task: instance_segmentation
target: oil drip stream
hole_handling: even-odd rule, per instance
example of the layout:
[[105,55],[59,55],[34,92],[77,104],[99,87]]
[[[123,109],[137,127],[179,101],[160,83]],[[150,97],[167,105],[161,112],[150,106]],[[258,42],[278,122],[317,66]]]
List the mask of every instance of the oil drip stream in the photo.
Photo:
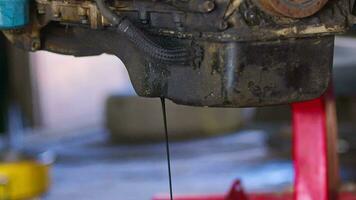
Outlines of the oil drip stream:
[[168,169],[169,181],[170,196],[170,200],[173,200],[173,194],[172,183],[171,166],[170,153],[169,142],[169,138],[167,124],[167,119],[166,110],[165,99],[164,97],[160,97],[161,101],[163,116],[165,132],[165,142],[166,146],[167,162]]

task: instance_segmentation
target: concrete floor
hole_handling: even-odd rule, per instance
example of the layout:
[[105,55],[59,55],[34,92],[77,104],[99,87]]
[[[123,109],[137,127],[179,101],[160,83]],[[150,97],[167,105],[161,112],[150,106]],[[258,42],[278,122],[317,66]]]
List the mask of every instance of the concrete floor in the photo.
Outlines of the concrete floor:
[[[165,194],[169,193],[167,170],[164,144],[157,144],[133,146],[114,146],[107,143],[106,135],[101,132],[95,132],[81,136],[48,144],[27,145],[33,151],[50,150],[58,157],[53,169],[53,187],[44,199],[53,200],[73,199],[78,200],[109,200],[113,199],[132,200],[149,200],[156,194]],[[273,158],[266,145],[266,134],[259,130],[249,130],[225,136],[188,142],[172,143],[171,145],[173,184],[175,194],[225,193],[235,179],[242,179],[246,189],[250,191],[265,191],[287,189],[291,185],[293,178],[293,171],[291,162],[287,159],[285,160]]]

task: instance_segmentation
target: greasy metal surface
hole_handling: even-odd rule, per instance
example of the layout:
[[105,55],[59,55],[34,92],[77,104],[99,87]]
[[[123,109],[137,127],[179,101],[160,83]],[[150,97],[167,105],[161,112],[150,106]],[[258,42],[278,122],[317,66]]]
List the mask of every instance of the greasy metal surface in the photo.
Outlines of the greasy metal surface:
[[[226,43],[198,42],[205,50],[205,55],[200,67],[192,66],[161,64],[140,54],[130,42],[123,39],[117,33],[108,31],[104,32],[77,28],[70,29],[60,35],[55,26],[47,29],[46,35],[51,36],[46,38],[43,43],[43,49],[70,55],[82,56],[99,54],[105,52],[118,56],[125,63],[136,91],[140,96],[153,97],[166,97],[180,104],[184,104],[200,106],[223,106],[230,107],[255,106],[279,104],[316,98],[322,94],[328,85],[331,72],[333,49],[333,37],[294,39],[270,42],[240,43],[234,42]],[[125,49],[113,46],[113,41],[120,41],[120,44],[126,47]]]
[[269,13],[282,16],[296,18],[302,18],[310,16],[314,14],[323,8],[328,1],[329,0],[253,0],[257,3],[258,3],[261,8]]
[[165,97],[171,99],[177,103],[200,106],[222,106],[231,107],[272,105],[305,100],[320,96],[327,86],[329,80],[333,46],[333,35],[347,30],[354,18],[350,12],[351,1],[347,0],[329,1],[323,9],[308,18],[294,19],[271,15],[263,11],[251,0],[244,0],[154,1],[110,1],[110,8],[129,20],[154,43],[167,49],[179,47],[186,48],[196,47],[201,50],[202,55],[198,62],[182,63],[163,63],[159,60],[149,56],[126,36],[117,32],[115,28],[103,18],[93,1],[37,0],[32,6],[32,14],[31,24],[23,29],[4,32],[8,39],[16,45],[28,50],[46,50],[63,54],[79,56],[97,55],[103,53],[111,53],[122,59],[128,69],[135,88],[139,95],[149,97]]
[[[275,42],[241,43],[225,43],[205,44],[205,57],[200,68],[173,66],[167,67],[153,64],[149,62],[143,62],[144,69],[142,74],[134,69],[128,70],[142,78],[132,82],[137,86],[143,85],[143,88],[135,87],[139,94],[145,96],[153,96],[162,95],[180,104],[185,104],[203,106],[226,106],[230,107],[253,106],[279,104],[316,98],[322,94],[328,85],[331,67],[333,50],[333,37],[316,39],[309,39]],[[321,57],[319,53],[325,56]]]
[[[267,14],[258,7],[256,0],[221,0],[217,1],[205,0],[193,1],[170,1],[166,2],[146,1],[116,1],[111,5],[118,12],[128,18],[138,26],[145,30],[158,35],[162,35],[179,38],[194,38],[206,40],[225,41],[267,40],[276,39],[282,37],[299,37],[314,36],[317,34],[333,34],[345,31],[352,16],[350,13],[350,0],[345,0],[331,1],[322,11],[306,19],[290,19]],[[55,21],[64,25],[89,27],[93,29],[101,29],[110,26],[110,23],[102,17],[94,2],[88,1],[37,0],[36,9],[38,17],[45,24],[51,21]],[[207,10],[203,13],[198,10]]]

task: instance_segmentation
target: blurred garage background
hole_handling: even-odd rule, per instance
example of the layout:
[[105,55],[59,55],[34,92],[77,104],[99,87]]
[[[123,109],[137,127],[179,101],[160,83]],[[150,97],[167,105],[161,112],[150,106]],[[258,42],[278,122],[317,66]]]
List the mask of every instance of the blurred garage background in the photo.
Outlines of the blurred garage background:
[[[4,161],[25,156],[30,156],[40,160],[51,166],[51,186],[43,199],[74,199],[78,200],[101,199],[123,199],[127,200],[150,199],[154,194],[168,193],[168,179],[166,168],[162,114],[159,99],[148,99],[136,97],[123,63],[116,57],[109,55],[93,57],[77,58],[45,52],[27,53],[8,45],[2,39],[1,47],[8,50],[1,52],[0,91],[1,132],[0,147],[3,153],[1,157]],[[293,169],[290,153],[291,145],[290,111],[288,106],[280,106],[265,108],[226,109],[210,108],[195,108],[176,105],[168,102],[168,121],[169,131],[172,138],[172,163],[174,192],[187,194],[225,192],[236,178],[243,178],[246,191],[271,191],[290,190],[293,180]],[[356,81],[353,77],[356,71],[356,39],[350,36],[336,38],[334,69],[334,83],[337,100],[339,123],[339,153],[341,160],[341,176],[346,184],[345,189],[353,188],[356,180],[356,133]]]

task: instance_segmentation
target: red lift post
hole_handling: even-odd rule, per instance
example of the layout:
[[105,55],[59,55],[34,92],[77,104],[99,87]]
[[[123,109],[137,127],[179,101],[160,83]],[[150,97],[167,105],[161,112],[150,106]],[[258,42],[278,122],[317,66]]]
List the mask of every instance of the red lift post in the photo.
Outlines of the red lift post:
[[[339,193],[340,184],[339,179],[339,174],[337,150],[337,121],[334,95],[330,88],[326,94],[319,98],[310,101],[295,103],[291,105],[293,116],[293,154],[295,173],[294,193],[262,194],[245,194],[239,181],[236,181],[227,195],[193,196],[176,196],[173,200],[293,200],[356,200],[356,193]],[[169,200],[165,197],[157,197],[153,200]]]

